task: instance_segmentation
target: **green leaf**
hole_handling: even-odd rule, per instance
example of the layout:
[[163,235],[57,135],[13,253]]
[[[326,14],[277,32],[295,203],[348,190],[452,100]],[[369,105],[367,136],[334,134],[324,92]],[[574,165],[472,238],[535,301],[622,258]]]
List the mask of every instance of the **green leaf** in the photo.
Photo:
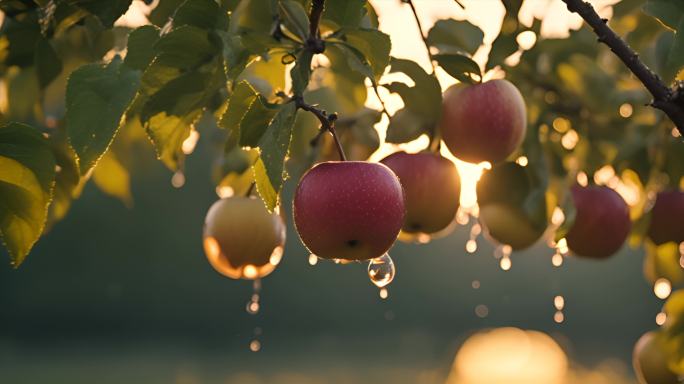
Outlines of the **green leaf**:
[[677,30],[680,23],[684,15],[684,3],[678,0],[649,0],[643,7],[645,13],[656,18],[667,27],[673,30]]
[[47,140],[42,134],[32,127],[18,123],[11,123],[0,128],[0,235],[9,252],[12,265],[18,267],[23,261],[41,234],[45,225],[47,214],[47,208],[51,198],[55,175],[55,160]]
[[516,38],[515,34],[506,34],[502,33],[493,41],[486,67],[487,71],[499,65],[502,65],[506,59],[517,51],[519,47]]
[[338,27],[349,27],[354,28],[359,26],[366,12],[366,0],[345,0],[343,1],[326,1],[325,8],[322,17],[323,21],[329,21],[334,23]]
[[132,0],[109,0],[105,1],[91,0],[68,0],[69,4],[77,6],[86,10],[97,17],[106,28],[111,28],[116,20],[126,12],[131,4]]
[[35,57],[34,62],[36,66],[36,72],[38,77],[38,81],[41,88],[45,88],[49,83],[57,77],[62,70],[62,62],[49,41],[43,38],[41,38],[36,41],[35,50]]
[[151,63],[154,58],[155,53],[153,48],[160,37],[160,30],[156,27],[152,25],[148,25],[137,28],[128,35],[127,49],[127,53],[123,62],[128,66],[134,69],[143,70]]
[[272,105],[259,94],[252,103],[247,111],[244,115],[240,124],[239,145],[243,147],[257,147],[272,120],[277,114],[280,107],[276,105]]
[[390,73],[397,72],[402,72],[411,78],[415,84],[412,88],[403,83],[391,83],[384,86],[391,92],[398,93],[402,98],[406,108],[418,116],[424,121],[430,123],[437,123],[441,114],[442,94],[440,84],[435,77],[428,74],[416,63],[408,60],[393,58],[391,59]]
[[243,118],[253,102],[254,102],[257,96],[256,92],[247,81],[242,81],[236,85],[228,101],[228,104],[219,124],[223,128],[227,129],[229,132],[236,142],[240,134],[240,125]]
[[107,149],[112,141],[121,123],[124,113],[135,95],[140,83],[140,73],[123,66],[120,59],[116,58],[106,66],[98,64],[89,64],[81,67],[73,72],[69,78],[66,91],[66,111],[67,131],[70,143],[77,155],[81,174],[85,174],[92,168]]
[[245,68],[248,64],[250,59],[250,53],[243,44],[241,37],[224,31],[217,31],[218,34],[222,42],[222,52],[224,60],[226,76],[230,79],[235,79]]
[[480,68],[478,64],[470,58],[464,55],[456,54],[441,54],[432,56],[448,74],[462,82],[467,82],[472,83],[476,80],[481,80],[482,76]]
[[384,72],[390,61],[391,40],[389,36],[375,29],[344,29],[342,32],[343,38],[347,45],[351,47],[360,53],[364,60],[365,64],[369,66],[372,74],[369,78],[376,84]]
[[424,119],[417,115],[413,111],[403,108],[399,110],[391,117],[387,131],[386,141],[390,143],[405,143],[417,139],[422,134],[426,132]]
[[254,168],[257,190],[264,201],[269,211],[273,211],[278,204],[278,196],[282,187],[285,176],[285,168],[284,164],[289,148],[292,136],[292,129],[294,125],[297,109],[295,103],[287,103],[280,110],[272,120],[263,136],[259,142],[260,154]]
[[294,95],[301,95],[307,89],[311,74],[311,63],[313,56],[312,51],[303,48],[297,56],[296,62],[290,73],[292,81],[292,91]]
[[158,64],[175,68],[190,68],[207,61],[212,56],[218,52],[218,46],[212,40],[209,33],[205,30],[189,25],[186,25],[175,29],[161,37],[154,46],[154,50],[157,56],[155,60]]
[[443,20],[438,20],[428,34],[428,41],[431,46],[436,47],[441,53],[452,53],[465,52],[472,55],[483,43],[484,34],[480,28],[464,20],[460,21],[452,19],[447,19]]
[[280,13],[282,14],[284,23],[288,30],[292,31],[300,40],[302,42],[307,40],[309,32],[309,22],[307,14],[303,6],[299,2],[292,0],[281,0],[279,4]]
[[189,25],[208,30],[227,24],[227,16],[220,8],[215,0],[186,0],[178,7],[173,17],[173,24],[174,28],[184,25]]

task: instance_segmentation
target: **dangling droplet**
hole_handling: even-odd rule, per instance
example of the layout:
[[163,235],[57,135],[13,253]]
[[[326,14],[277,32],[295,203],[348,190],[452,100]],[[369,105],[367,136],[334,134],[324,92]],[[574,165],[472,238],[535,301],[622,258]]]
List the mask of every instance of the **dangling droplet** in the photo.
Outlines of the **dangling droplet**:
[[179,188],[183,187],[185,183],[185,179],[184,172],[181,170],[177,170],[173,175],[171,179],[171,183],[173,187],[178,188]]
[[666,313],[661,311],[656,316],[656,323],[659,327],[660,326],[664,325],[667,320],[667,315]]
[[508,271],[510,270],[512,266],[512,262],[510,258],[511,257],[505,256],[503,257],[502,257],[499,264],[500,264],[500,268],[504,271]]
[[318,259],[320,259],[314,254],[310,254],[308,259],[308,263],[312,266],[314,266],[318,263]]
[[251,341],[249,347],[252,352],[258,352],[261,348],[261,344],[259,340],[256,339]]
[[382,300],[387,299],[389,294],[387,288],[381,288],[379,292],[379,295]]
[[381,289],[391,283],[395,275],[395,267],[393,261],[387,252],[383,256],[373,259],[371,259],[368,265],[368,274],[371,282]]
[[672,287],[671,283],[668,279],[664,278],[660,278],[655,282],[653,290],[657,298],[664,300],[667,299],[670,295],[672,291]]
[[260,279],[255,279],[253,283],[253,293],[250,299],[246,305],[246,312],[252,315],[256,315],[260,309],[260,297],[259,293],[261,288],[261,283]]
[[559,324],[563,322],[565,318],[563,311],[565,307],[565,300],[563,296],[561,295],[556,295],[553,300],[556,311],[554,314],[554,321]]

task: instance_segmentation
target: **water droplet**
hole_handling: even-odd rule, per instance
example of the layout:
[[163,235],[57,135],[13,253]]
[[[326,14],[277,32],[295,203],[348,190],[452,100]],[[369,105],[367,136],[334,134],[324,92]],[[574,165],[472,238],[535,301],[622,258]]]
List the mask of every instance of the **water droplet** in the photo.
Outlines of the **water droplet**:
[[659,312],[656,316],[656,323],[659,327],[660,326],[664,325],[667,320],[667,314],[664,312]]
[[368,274],[371,282],[381,289],[386,286],[394,280],[395,272],[395,265],[387,252],[383,256],[370,260],[368,267]]
[[481,285],[480,281],[479,280],[476,280],[472,281],[471,285],[473,289],[479,289]]
[[178,188],[180,188],[184,186],[185,182],[185,178],[184,174],[182,170],[177,170],[173,175],[171,179],[171,183],[173,187]]
[[381,288],[379,292],[379,295],[382,300],[383,298],[383,300],[388,298],[388,292],[387,288]]
[[259,293],[261,289],[261,283],[260,279],[255,279],[253,282],[253,293],[250,299],[246,305],[246,309],[247,313],[251,315],[255,315],[259,312],[260,308],[260,297]]
[[308,263],[312,266],[314,266],[318,263],[318,259],[320,259],[314,254],[310,254],[308,259]]
[[507,271],[511,269],[512,265],[511,259],[508,257],[502,257],[500,261],[500,267],[503,271]]
[[252,352],[257,352],[261,349],[261,345],[260,341],[255,339],[251,341],[249,347]]
[[468,211],[462,206],[461,205],[457,211],[456,218],[456,222],[460,225],[467,225],[470,219],[470,215]]
[[668,298],[671,294],[672,288],[671,284],[669,280],[664,278],[660,278],[655,282],[653,290],[655,295],[659,298],[664,300]]
[[477,246],[477,241],[473,239],[471,239],[466,242],[466,251],[471,254],[477,251],[478,245]]
[[188,136],[182,143],[181,148],[182,152],[187,155],[191,154],[194,150],[197,143],[199,139],[199,132],[193,129]]
[[556,252],[551,259],[554,267],[559,267],[563,264],[564,260],[563,256],[557,251]]
[[565,317],[562,311],[556,311],[554,315],[554,321],[559,324],[563,322],[565,318]]
[[489,312],[489,310],[487,306],[482,304],[478,305],[477,305],[475,309],[475,314],[480,318],[484,318],[488,316]]
[[564,309],[565,305],[565,300],[563,296],[562,295],[558,295],[554,297],[554,305],[555,307],[558,311],[562,311]]
[[569,249],[567,244],[567,240],[565,238],[561,238],[556,244],[556,248],[561,255],[566,257],[569,252]]

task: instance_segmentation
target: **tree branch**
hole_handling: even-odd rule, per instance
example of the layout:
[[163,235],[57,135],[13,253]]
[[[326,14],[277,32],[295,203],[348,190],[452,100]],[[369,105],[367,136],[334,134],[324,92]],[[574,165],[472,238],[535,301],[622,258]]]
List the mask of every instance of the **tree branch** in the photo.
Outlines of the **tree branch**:
[[299,96],[295,96],[294,98],[297,108],[310,112],[317,117],[321,124],[320,133],[311,141],[314,145],[325,131],[330,132],[333,137],[341,161],[345,161],[347,160],[343,149],[335,129],[334,124],[337,119],[337,114],[333,113],[329,115],[325,111],[304,102],[303,98]]
[[319,26],[321,17],[325,7],[325,0],[313,0],[309,18],[310,29],[309,30],[309,36],[306,43],[308,48],[314,53],[323,53],[325,48],[323,40],[320,39],[320,35]]
[[591,4],[583,0],[563,0],[569,11],[579,14],[594,31],[599,41],[607,45],[614,53],[644,85],[653,97],[652,107],[662,110],[675,124],[680,133],[684,136],[684,106],[679,104],[676,98],[678,93],[671,89],[649,68],[639,59],[639,55],[607,25],[607,19],[602,19],[597,13]]
[[414,16],[421,38],[425,46],[432,70],[434,76],[436,69],[433,57],[431,52],[429,43],[422,27],[422,25],[417,14],[417,12],[412,0],[404,0],[410,7]]

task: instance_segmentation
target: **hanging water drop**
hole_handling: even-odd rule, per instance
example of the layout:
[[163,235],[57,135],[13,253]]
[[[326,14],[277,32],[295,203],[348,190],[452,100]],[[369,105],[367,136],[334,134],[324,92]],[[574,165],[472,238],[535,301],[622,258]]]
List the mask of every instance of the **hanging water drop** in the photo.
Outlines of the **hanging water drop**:
[[562,295],[559,295],[555,296],[553,301],[556,311],[554,314],[554,321],[559,324],[563,322],[565,318],[563,311],[565,307],[565,300],[563,296]]
[[663,300],[668,298],[671,294],[672,288],[671,282],[665,278],[661,278],[655,281],[653,291],[654,289],[654,293],[658,298]]
[[664,325],[667,320],[667,315],[666,313],[661,311],[656,316],[656,323],[659,327],[660,326]]
[[512,262],[510,258],[511,257],[505,256],[503,257],[502,257],[499,264],[500,264],[500,268],[504,271],[506,271],[510,270],[512,266]]
[[308,260],[309,265],[314,266],[318,263],[318,259],[320,259],[314,254],[310,254]]
[[250,299],[246,305],[246,309],[247,313],[251,315],[255,315],[259,312],[260,308],[260,297],[259,293],[261,288],[261,283],[260,279],[256,279],[253,283],[253,293]]
[[181,170],[177,170],[173,175],[171,179],[171,183],[173,187],[178,188],[179,188],[183,187],[185,183],[185,179],[184,172]]
[[382,300],[383,298],[383,300],[388,298],[388,292],[387,288],[381,288],[379,292],[379,295]]
[[252,352],[257,352],[261,349],[261,345],[260,341],[255,339],[251,341],[249,347]]
[[376,285],[377,287],[382,288],[391,283],[395,275],[395,267],[393,261],[387,252],[383,256],[373,259],[371,259],[368,265],[368,275],[372,283]]

